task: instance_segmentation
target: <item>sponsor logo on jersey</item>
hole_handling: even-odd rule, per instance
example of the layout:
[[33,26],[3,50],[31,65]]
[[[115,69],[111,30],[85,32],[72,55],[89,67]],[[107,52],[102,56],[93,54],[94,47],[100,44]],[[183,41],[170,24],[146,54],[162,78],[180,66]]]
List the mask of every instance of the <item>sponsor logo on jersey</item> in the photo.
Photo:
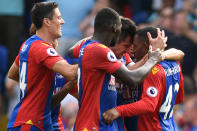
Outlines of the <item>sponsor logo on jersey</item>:
[[154,75],[160,70],[158,68],[154,67],[152,70],[152,74]]
[[114,62],[118,60],[117,59],[114,53],[110,51],[109,53],[108,51],[107,57],[110,62]]
[[155,87],[151,86],[147,89],[147,95],[151,97],[156,97],[158,93],[158,91]]
[[165,73],[167,77],[168,76],[173,75],[180,72],[180,68],[177,64],[177,66],[175,66],[171,68],[165,69]]
[[57,53],[55,49],[53,48],[48,48],[47,50],[47,54],[51,56],[57,56]]
[[24,44],[21,50],[23,52],[27,49],[28,45]]

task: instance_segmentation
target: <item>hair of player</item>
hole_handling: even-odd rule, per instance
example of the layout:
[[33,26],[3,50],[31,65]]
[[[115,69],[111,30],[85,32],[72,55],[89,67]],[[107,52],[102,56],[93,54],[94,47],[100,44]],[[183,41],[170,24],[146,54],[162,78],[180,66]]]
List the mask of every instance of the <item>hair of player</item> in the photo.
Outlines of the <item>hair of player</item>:
[[37,30],[41,28],[43,23],[43,19],[46,18],[52,19],[54,14],[54,9],[57,8],[58,8],[58,4],[55,2],[38,2],[40,3],[35,3],[32,8],[31,13],[32,22],[35,26]]
[[94,27],[95,32],[102,32],[113,27],[116,27],[119,23],[120,25],[120,20],[119,15],[116,11],[110,8],[102,8],[97,14],[95,18]]
[[156,38],[157,36],[157,29],[154,27],[149,26],[151,27],[147,27],[140,29],[139,28],[136,32],[136,36],[137,34],[138,38],[140,41],[149,45],[149,38],[148,40],[147,32],[149,32],[151,34],[152,38]]
[[121,32],[120,36],[122,40],[125,40],[129,35],[131,38],[131,43],[133,43],[133,39],[136,32],[136,25],[135,24],[131,19],[124,17],[121,16],[120,19],[121,17],[122,29],[121,27]]
[[34,35],[35,33],[36,35],[36,28],[34,24],[31,24],[29,31],[30,36]]

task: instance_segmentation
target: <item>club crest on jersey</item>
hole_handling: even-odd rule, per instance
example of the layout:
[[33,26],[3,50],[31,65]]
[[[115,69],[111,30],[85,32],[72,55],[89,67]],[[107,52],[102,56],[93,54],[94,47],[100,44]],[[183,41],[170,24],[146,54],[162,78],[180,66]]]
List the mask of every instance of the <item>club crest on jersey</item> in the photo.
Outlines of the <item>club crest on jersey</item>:
[[117,59],[114,53],[110,51],[109,53],[108,51],[107,57],[110,62],[114,62],[118,60]]
[[158,68],[154,67],[152,70],[152,74],[154,75],[160,70]]
[[155,87],[151,86],[147,89],[147,95],[151,97],[156,97],[158,93],[158,91]]
[[55,49],[53,48],[48,48],[47,50],[47,54],[51,56],[57,56],[57,53]]

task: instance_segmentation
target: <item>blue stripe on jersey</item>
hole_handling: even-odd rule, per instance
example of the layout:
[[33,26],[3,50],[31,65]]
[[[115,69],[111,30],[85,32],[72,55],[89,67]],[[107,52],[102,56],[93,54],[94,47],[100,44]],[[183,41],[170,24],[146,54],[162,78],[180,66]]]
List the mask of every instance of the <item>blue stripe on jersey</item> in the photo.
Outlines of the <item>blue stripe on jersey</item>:
[[[27,87],[26,89],[27,80],[28,64],[28,60],[29,50],[32,43],[37,40],[41,40],[40,38],[35,35],[34,35],[31,37],[26,41],[21,49],[19,63],[19,70],[20,76],[19,80],[20,84],[20,100],[19,102],[14,109],[10,118],[10,120],[7,127],[10,128],[8,127],[13,127],[14,123],[15,123],[16,117],[17,114],[19,109],[20,109],[22,102],[23,99],[26,94],[27,90],[26,91]],[[23,67],[24,70],[22,70],[22,65]]]
[[180,81],[180,68],[176,61],[162,61],[160,64],[163,68],[165,72],[166,82],[166,89],[165,94],[160,108],[159,115],[160,119],[160,124],[162,128],[163,131],[171,131],[176,130],[176,125],[174,121],[173,112],[173,108],[175,104],[177,94],[179,89]]
[[[51,114],[52,121],[53,129],[57,131],[58,129],[59,131],[59,126],[58,121],[57,121],[60,114],[59,111],[60,113],[60,104],[53,108]],[[59,92],[64,85],[65,85],[66,81],[65,77],[64,77],[58,73],[55,73],[55,90],[54,88],[55,92],[55,93]]]
[[47,131],[51,130],[49,131],[53,130],[52,126],[51,111],[51,101],[55,85],[55,78],[54,76],[53,81],[51,85],[50,92],[49,90],[47,101],[45,106],[43,118],[44,118],[43,123],[43,130],[46,131]]
[[53,108],[55,109],[53,109],[51,114],[52,120],[52,124],[53,128],[55,131],[59,131],[60,129],[59,130],[59,125],[57,121],[57,120],[59,116],[60,105],[57,106]]
[[109,109],[114,108],[117,104],[116,102],[117,98],[117,94],[115,86],[114,88],[110,87],[109,82],[109,81],[111,77],[111,75],[107,73],[106,74],[102,88],[100,99],[100,115],[99,130],[110,131],[114,131],[118,130],[118,127],[117,122],[115,119],[111,125],[106,125],[103,119],[102,114],[103,113]]
[[91,41],[87,40],[81,47],[79,54],[79,62],[78,60],[79,64],[78,75],[79,79],[78,77],[78,82],[79,86],[78,84],[79,92],[78,90],[79,98],[79,103],[78,101],[79,105],[79,109],[80,111],[81,104],[81,100],[83,92],[82,83],[82,71],[81,73],[82,69],[82,64],[81,64],[83,56],[84,51],[87,46],[95,42],[96,41]]

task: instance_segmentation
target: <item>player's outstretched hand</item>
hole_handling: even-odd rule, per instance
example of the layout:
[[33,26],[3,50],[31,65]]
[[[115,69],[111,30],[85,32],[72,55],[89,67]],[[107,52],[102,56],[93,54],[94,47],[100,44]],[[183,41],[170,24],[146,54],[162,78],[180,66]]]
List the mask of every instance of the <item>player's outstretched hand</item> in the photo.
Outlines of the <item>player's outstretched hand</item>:
[[149,59],[152,59],[154,61],[159,62],[163,60],[163,58],[161,50],[158,48],[154,51],[153,50],[151,45],[149,48],[149,52],[148,53],[149,55]]
[[158,47],[160,50],[164,50],[167,45],[166,43],[167,41],[167,36],[166,38],[164,30],[161,31],[158,27],[157,29],[157,37],[156,38],[152,38],[151,34],[148,32],[147,33],[150,45],[152,45],[153,49],[153,51],[157,49]]
[[118,112],[115,108],[111,108],[113,109],[108,110],[102,114],[103,117],[106,124],[112,124],[113,120],[119,117],[120,116]]

